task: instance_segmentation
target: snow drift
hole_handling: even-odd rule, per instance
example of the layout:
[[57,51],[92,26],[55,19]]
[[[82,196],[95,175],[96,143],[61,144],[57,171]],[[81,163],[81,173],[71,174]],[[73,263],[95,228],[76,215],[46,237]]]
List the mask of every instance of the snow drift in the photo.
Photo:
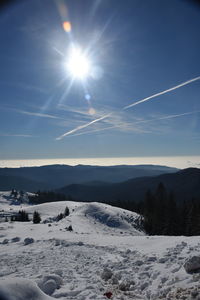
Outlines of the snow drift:
[[36,300],[52,300],[53,298],[48,296],[42,292],[39,288],[36,283],[31,280],[16,278],[14,279],[10,279],[2,280],[0,283],[0,299],[3,300],[29,300],[27,299]]

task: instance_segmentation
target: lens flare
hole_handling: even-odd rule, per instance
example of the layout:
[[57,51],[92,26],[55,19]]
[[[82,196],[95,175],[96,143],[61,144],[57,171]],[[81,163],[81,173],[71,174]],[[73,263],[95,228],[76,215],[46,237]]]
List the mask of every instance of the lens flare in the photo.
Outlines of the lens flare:
[[67,21],[63,22],[63,27],[64,31],[68,33],[71,32],[71,23]]
[[88,111],[89,114],[91,115],[95,115],[96,114],[96,110],[92,107],[90,107]]

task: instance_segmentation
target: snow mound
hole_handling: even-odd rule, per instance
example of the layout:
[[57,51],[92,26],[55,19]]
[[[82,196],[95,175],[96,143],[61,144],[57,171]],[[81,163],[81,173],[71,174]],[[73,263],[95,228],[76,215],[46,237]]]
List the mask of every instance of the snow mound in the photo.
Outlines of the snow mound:
[[87,215],[93,218],[97,221],[110,227],[116,227],[127,228],[126,224],[123,222],[119,215],[117,215],[112,212],[106,212],[104,207],[100,206],[96,204],[89,204],[84,211],[86,215],[87,217]]
[[45,275],[38,283],[38,285],[43,292],[48,295],[52,295],[56,289],[59,289],[63,283],[62,277],[60,275],[56,274],[51,274],[49,275]]
[[10,279],[2,280],[0,283],[0,299],[3,300],[23,300],[27,299],[36,300],[52,300],[53,298],[48,296],[41,291],[37,285],[33,281],[25,279],[20,279],[18,278],[12,279],[8,278]]
[[78,209],[79,212],[82,212],[82,215],[85,215],[86,217],[93,218],[95,221],[105,225],[109,227],[124,229],[128,229],[130,228],[130,224],[134,224],[133,220],[134,221],[139,217],[138,215],[126,210],[126,211],[119,208],[114,207],[100,203],[87,203]]
[[48,223],[56,222],[56,218],[58,214],[64,213],[66,206],[69,208],[70,214],[59,222],[59,224],[64,226],[72,224],[73,229],[77,232],[89,233],[96,232],[102,232],[107,233],[116,232],[120,233],[128,232],[134,235],[142,235],[144,234],[141,228],[140,223],[140,216],[136,213],[109,205],[101,203],[93,202],[84,202],[62,201],[57,202],[45,203],[28,207],[26,211],[29,213],[33,213],[35,210],[39,212],[41,216],[43,223]]

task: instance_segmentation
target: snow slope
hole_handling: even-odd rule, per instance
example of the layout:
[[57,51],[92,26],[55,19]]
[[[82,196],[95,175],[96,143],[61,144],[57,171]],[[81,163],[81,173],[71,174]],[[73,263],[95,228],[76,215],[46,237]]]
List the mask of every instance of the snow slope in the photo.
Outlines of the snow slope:
[[41,291],[41,290],[37,285],[37,284],[30,280],[24,279],[7,279],[0,281],[0,299],[3,300],[13,300],[17,299],[22,300],[28,299],[35,300],[48,300],[53,299]]
[[11,191],[0,191],[0,210],[6,210],[10,209],[11,210],[16,206],[20,206],[21,204],[25,205],[26,203],[28,206],[29,202],[28,196],[32,196],[34,195],[33,193],[25,192],[21,196],[19,192],[17,192],[17,196],[15,198],[11,193]]
[[[35,206],[26,206],[26,211],[32,214],[35,209],[40,213],[43,221],[54,217],[65,210],[66,204],[70,210],[70,215],[58,222],[40,224],[13,222],[0,222],[0,299],[7,300],[24,300],[29,290],[33,296],[32,300],[61,299],[80,300],[95,299],[99,300],[108,299],[109,294],[112,299],[150,299],[154,300],[161,299],[183,299],[182,296],[188,293],[187,299],[193,299],[194,288],[199,286],[200,274],[187,274],[184,268],[184,263],[190,256],[199,255],[200,249],[199,237],[181,237],[145,236],[142,232],[135,229],[133,225],[137,215],[131,212],[103,204],[97,203],[59,202],[55,203],[47,203]],[[73,228],[72,233],[65,229],[71,224]],[[0,206],[6,207],[5,203]]]

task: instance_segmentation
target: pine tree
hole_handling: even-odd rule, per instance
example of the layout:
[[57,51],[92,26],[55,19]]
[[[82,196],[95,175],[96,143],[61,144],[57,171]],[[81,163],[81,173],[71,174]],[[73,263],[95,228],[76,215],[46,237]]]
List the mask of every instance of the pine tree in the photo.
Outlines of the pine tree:
[[180,232],[179,221],[179,217],[176,203],[174,199],[174,195],[173,192],[171,192],[168,199],[166,204],[165,221],[163,232],[164,235],[178,235]]
[[70,231],[73,231],[72,225],[69,225],[68,229],[66,230]]
[[56,220],[57,221],[59,221],[64,218],[64,217],[63,213],[61,213],[57,215]]
[[147,233],[152,234],[154,218],[155,210],[155,199],[151,192],[151,190],[148,190],[145,195],[145,199],[143,207],[143,214],[142,212],[144,219],[144,228]]
[[69,209],[66,205],[66,207],[64,213],[65,218],[67,216],[69,216],[69,212],[70,214]]
[[188,203],[186,203],[185,201],[180,205],[179,206],[179,213],[180,211],[179,215],[180,233],[182,235],[186,235],[186,231],[187,217],[189,208],[188,207]]
[[199,235],[200,233],[200,219],[199,221],[200,215],[199,206],[195,199],[192,199],[188,212],[186,222],[186,235],[189,236]]
[[41,222],[41,218],[39,213],[36,211],[34,211],[33,218],[33,223],[36,224],[40,223]]
[[157,188],[155,195],[155,212],[153,226],[153,234],[164,234],[164,230],[166,221],[166,210],[167,194],[166,190],[162,182],[160,182]]

